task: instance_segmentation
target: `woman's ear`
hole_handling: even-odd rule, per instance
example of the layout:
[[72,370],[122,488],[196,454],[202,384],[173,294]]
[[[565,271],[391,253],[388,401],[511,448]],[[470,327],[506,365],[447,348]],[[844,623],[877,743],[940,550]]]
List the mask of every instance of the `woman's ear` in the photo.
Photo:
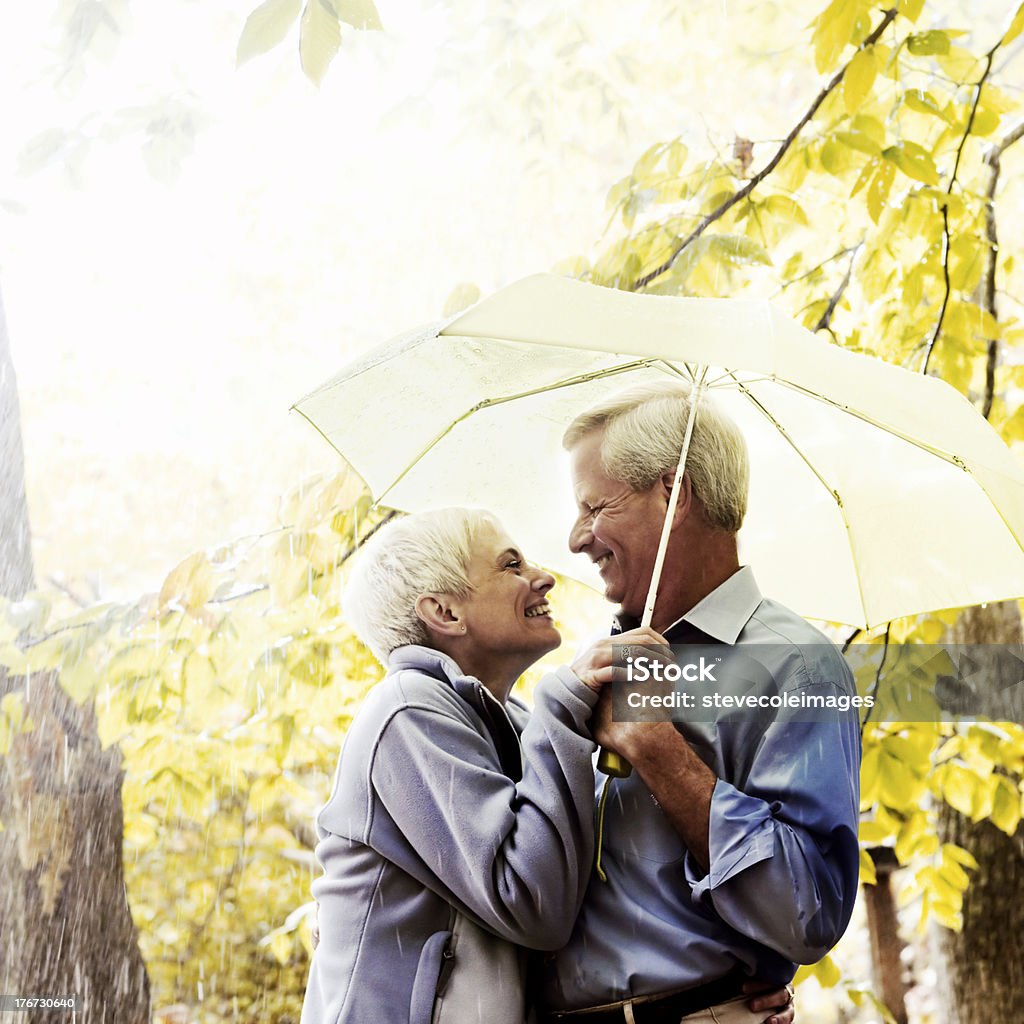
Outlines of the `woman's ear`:
[[441,636],[460,636],[465,634],[466,628],[451,600],[451,595],[432,593],[419,595],[415,604],[416,615],[427,627],[432,632]]

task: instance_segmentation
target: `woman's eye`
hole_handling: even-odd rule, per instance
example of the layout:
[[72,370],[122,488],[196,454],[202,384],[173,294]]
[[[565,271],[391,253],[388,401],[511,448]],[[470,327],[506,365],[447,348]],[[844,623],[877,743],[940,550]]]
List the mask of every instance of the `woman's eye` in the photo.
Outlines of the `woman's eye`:
[[523,564],[521,560],[517,559],[513,559],[506,564],[506,568],[515,570],[517,571],[521,569]]

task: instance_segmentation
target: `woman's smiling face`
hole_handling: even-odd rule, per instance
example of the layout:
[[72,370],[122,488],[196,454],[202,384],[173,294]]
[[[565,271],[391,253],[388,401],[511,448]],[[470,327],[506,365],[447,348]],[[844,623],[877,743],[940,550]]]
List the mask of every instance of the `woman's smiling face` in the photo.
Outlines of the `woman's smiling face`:
[[493,662],[507,664],[522,663],[524,668],[560,645],[561,637],[553,623],[546,597],[556,582],[552,575],[527,562],[513,541],[497,521],[487,521],[476,531],[466,572],[473,589],[456,603],[461,623],[466,629],[463,651],[467,666]]

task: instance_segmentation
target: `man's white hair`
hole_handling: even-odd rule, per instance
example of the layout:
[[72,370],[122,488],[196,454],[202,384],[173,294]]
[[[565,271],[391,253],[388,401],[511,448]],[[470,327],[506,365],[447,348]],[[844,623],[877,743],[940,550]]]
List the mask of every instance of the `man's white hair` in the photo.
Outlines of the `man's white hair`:
[[424,593],[441,593],[463,598],[472,588],[467,574],[474,540],[483,524],[497,524],[493,515],[482,510],[462,508],[447,508],[406,516],[380,529],[355,557],[354,565],[342,598],[343,613],[359,638],[384,666],[395,648],[409,644],[432,645],[430,635],[415,611],[416,600]]
[[[640,492],[649,489],[663,474],[676,472],[690,409],[690,388],[686,384],[667,381],[639,386],[615,395],[575,417],[563,436],[563,447],[571,451],[587,436],[602,428],[601,461],[604,473]],[[694,493],[700,498],[709,524],[735,534],[740,529],[747,507],[749,483],[749,462],[746,444],[738,426],[705,395],[700,399],[686,462]]]

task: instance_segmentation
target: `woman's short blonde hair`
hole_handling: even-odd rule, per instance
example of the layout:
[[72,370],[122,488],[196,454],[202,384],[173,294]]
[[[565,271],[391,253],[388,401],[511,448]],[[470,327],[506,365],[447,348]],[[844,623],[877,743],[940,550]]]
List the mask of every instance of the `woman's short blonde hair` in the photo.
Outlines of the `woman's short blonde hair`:
[[[604,473],[640,492],[649,489],[663,474],[676,472],[690,410],[690,388],[682,383],[667,381],[633,388],[613,396],[576,417],[563,435],[563,446],[570,451],[595,430],[603,430],[601,460]],[[700,498],[709,524],[735,534],[740,529],[747,507],[749,484],[749,460],[745,441],[737,425],[705,394],[700,399],[686,462],[694,493]]]
[[416,613],[416,601],[424,593],[441,593],[464,597],[472,588],[467,572],[475,538],[483,524],[496,524],[495,518],[487,511],[465,508],[447,508],[406,516],[380,529],[358,552],[342,600],[343,613],[359,638],[385,666],[394,649],[409,644],[432,645],[429,633]]

